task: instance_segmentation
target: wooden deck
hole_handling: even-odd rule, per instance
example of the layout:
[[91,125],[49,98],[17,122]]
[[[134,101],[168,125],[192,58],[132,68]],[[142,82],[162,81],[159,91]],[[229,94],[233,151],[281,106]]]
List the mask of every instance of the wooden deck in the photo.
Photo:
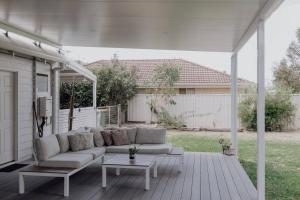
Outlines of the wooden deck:
[[57,178],[35,177],[25,177],[25,194],[21,195],[18,194],[18,177],[17,172],[7,173],[0,173],[0,200],[22,199],[35,200],[45,199],[50,200],[64,199],[81,200],[106,200],[110,199],[123,200],[137,200],[141,199],[166,200],[238,200],[240,199],[245,200],[256,199],[256,190],[246,173],[237,160],[233,157],[224,156],[220,154],[212,153],[185,153],[185,159],[184,170],[179,174],[176,158],[160,158],[158,166],[158,179],[151,178],[150,191],[144,191],[144,176],[143,171],[127,170],[121,171],[121,175],[117,177],[114,170],[108,170],[107,185],[106,189],[101,189],[101,171],[98,164],[93,165],[70,177],[70,198],[63,198],[63,179]]

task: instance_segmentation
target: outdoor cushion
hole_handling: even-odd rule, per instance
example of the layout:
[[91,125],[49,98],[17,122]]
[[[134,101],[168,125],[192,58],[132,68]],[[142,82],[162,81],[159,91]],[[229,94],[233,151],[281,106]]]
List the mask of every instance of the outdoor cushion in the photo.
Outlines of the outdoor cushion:
[[113,144],[112,135],[112,131],[110,130],[103,130],[105,131],[101,131],[101,133],[103,137],[105,144],[105,145],[109,146]]
[[52,157],[47,160],[40,162],[39,161],[39,166],[46,167],[56,167],[61,168],[59,167],[68,168],[79,168],[83,166],[94,159],[92,154],[84,154],[66,153],[62,153]]
[[116,130],[114,131],[112,131],[112,136],[114,145],[118,146],[123,145],[128,145],[129,143],[129,141],[126,131]]
[[91,133],[77,133],[79,134],[69,135],[68,136],[68,137],[70,145],[72,151],[77,151],[87,149],[93,148],[94,146],[93,134]]
[[75,152],[70,152],[68,153],[75,154],[73,153],[78,154],[89,154],[93,155],[93,159],[95,159],[99,157],[105,153],[105,148],[103,147],[95,147],[97,148],[93,148],[79,151]]
[[104,139],[101,132],[95,132],[97,133],[93,133],[95,146],[97,147],[101,147],[104,146],[105,142],[104,143]]
[[142,145],[138,148],[138,150],[139,148],[138,153],[143,154],[168,154],[172,149],[172,145],[170,144],[144,144]]
[[[124,145],[120,146],[110,146],[106,147],[106,153],[129,153],[129,147],[134,146],[132,145]],[[137,144],[135,145],[139,150],[139,146],[141,145]]]
[[57,139],[60,147],[60,153],[64,153],[70,150],[70,146],[69,142],[68,135],[71,135],[71,133],[64,133],[60,134],[56,134]]
[[136,139],[137,128],[136,127],[132,128],[127,128],[123,127],[125,128],[121,128],[118,130],[125,131],[126,131],[129,141],[131,144],[134,144]]
[[54,135],[50,135],[48,136],[43,138],[39,138],[35,139],[35,144],[38,160],[42,161],[46,160],[52,156],[53,156],[59,153],[60,151],[60,147],[56,136]]
[[166,129],[160,128],[137,128],[136,143],[139,144],[164,144],[166,140]]

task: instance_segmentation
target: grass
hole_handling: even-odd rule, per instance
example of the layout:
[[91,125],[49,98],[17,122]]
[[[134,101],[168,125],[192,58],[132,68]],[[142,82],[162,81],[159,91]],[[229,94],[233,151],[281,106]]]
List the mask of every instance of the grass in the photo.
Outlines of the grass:
[[[266,199],[271,200],[300,200],[300,143],[292,141],[275,139],[273,140],[267,140],[266,145]],[[184,134],[175,134],[173,133],[168,135],[168,141],[174,145],[184,147],[185,151],[202,152],[222,152],[218,143],[219,136],[214,135],[210,136],[192,133],[185,132]],[[256,140],[252,138],[240,136],[239,139],[239,160],[252,181],[255,186],[256,184]]]

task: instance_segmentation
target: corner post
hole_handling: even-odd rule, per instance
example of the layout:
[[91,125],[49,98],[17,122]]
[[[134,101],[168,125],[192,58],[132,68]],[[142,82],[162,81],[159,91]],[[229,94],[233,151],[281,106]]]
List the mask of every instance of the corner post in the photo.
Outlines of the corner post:
[[236,152],[236,156],[238,156],[238,146],[237,127],[237,123],[238,119],[237,114],[237,53],[233,53],[232,57],[231,58],[231,139],[233,148],[235,148]]
[[265,24],[264,20],[260,20],[258,24],[257,31],[257,84],[258,82],[257,91],[257,200],[265,200]]

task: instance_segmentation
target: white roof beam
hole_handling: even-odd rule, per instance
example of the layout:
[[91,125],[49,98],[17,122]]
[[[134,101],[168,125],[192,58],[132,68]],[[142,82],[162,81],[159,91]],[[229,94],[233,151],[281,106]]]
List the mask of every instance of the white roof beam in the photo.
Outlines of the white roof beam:
[[237,53],[244,45],[255,32],[256,32],[258,24],[260,20],[265,20],[284,2],[284,0],[268,0],[262,8],[260,9],[255,17],[242,36],[234,46],[233,51],[233,52]]

